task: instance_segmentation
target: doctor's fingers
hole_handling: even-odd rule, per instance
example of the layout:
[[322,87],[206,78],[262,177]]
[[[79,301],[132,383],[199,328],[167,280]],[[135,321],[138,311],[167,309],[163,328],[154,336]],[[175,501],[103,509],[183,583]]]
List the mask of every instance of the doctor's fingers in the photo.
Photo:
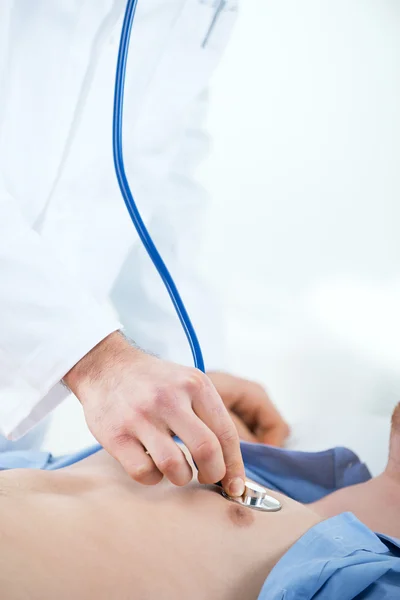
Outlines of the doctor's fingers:
[[205,387],[203,393],[199,393],[194,397],[192,402],[193,410],[205,425],[214,433],[218,440],[221,447],[226,470],[222,482],[223,487],[227,494],[233,496],[241,496],[245,488],[245,471],[240,446],[239,435],[226,407],[214,387],[210,381],[210,386]]
[[193,476],[193,471],[181,449],[172,438],[166,427],[164,431],[149,423],[144,422],[137,425],[141,442],[148,452],[158,471],[160,472],[175,485],[180,486],[184,486],[192,480]]
[[189,451],[199,473],[198,478],[200,483],[209,484],[218,482],[224,477],[226,470],[222,449],[217,437],[200,419],[193,411],[188,409],[180,411],[176,416],[170,418],[168,422],[169,427],[182,441]]
[[290,433],[290,428],[268,396],[267,396],[262,403],[262,391],[258,411],[256,407],[254,413],[252,430],[256,436],[258,441],[265,444],[273,445],[279,447],[283,447],[286,440]]
[[262,443],[278,447],[283,447],[290,434],[290,429],[286,422],[282,421],[277,424],[269,430],[263,433],[261,437],[260,433],[257,437],[257,441],[262,441]]
[[263,387],[257,383],[245,380],[241,380],[241,385],[237,387],[240,391],[236,399],[230,407],[230,410],[238,416],[247,426],[255,436],[258,442],[279,446],[283,445],[290,432],[287,424],[271,400]]
[[233,412],[229,411],[231,417],[236,427],[240,440],[256,443],[258,442],[258,440],[254,433],[250,430],[240,417]]
[[103,444],[106,450],[118,461],[129,476],[136,481],[144,485],[154,485],[162,481],[163,475],[156,466],[150,455],[143,446],[134,436],[128,433],[125,433],[118,436],[110,443],[109,447]]

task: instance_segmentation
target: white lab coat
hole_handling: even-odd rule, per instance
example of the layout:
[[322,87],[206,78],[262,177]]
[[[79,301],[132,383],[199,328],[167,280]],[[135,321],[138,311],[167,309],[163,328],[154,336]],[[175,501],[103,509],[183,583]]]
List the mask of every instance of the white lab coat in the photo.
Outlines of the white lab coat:
[[[179,360],[189,358],[174,348],[184,343],[168,299],[138,241],[120,195],[113,169],[111,139],[114,74],[125,0],[1,0],[0,13],[0,432],[11,439],[21,436],[69,394],[60,382],[67,371],[102,339],[126,323],[128,332],[145,348]],[[207,142],[200,128],[205,86],[228,38],[236,11],[236,0],[139,0],[133,32],[127,74],[124,127],[124,146],[127,170],[139,206],[176,278],[197,326],[207,355],[214,347],[218,356],[217,335],[203,294],[193,290],[193,268],[206,194],[192,182],[193,171]],[[120,317],[110,310],[110,293]]]

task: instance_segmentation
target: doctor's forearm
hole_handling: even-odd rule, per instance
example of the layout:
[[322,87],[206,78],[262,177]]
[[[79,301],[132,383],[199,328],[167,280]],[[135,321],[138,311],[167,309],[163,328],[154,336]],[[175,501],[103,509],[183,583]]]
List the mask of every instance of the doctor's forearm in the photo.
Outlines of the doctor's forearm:
[[68,373],[64,376],[63,381],[76,396],[80,399],[79,391],[83,386],[88,385],[93,381],[105,377],[109,377],[112,373],[112,368],[114,364],[122,359],[124,353],[128,349],[135,350],[126,340],[120,332],[117,331],[112,333],[102,340],[75,364]]

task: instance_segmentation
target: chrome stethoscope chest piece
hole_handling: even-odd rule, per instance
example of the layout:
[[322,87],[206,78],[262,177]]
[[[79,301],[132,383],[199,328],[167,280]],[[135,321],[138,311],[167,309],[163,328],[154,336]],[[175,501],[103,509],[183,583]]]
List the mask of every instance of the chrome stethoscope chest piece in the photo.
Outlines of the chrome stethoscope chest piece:
[[279,511],[282,507],[281,503],[276,499],[268,495],[264,487],[252,481],[246,480],[245,485],[245,491],[243,495],[239,497],[232,497],[228,495],[222,490],[223,496],[229,500],[243,506],[256,510],[270,512],[274,512]]

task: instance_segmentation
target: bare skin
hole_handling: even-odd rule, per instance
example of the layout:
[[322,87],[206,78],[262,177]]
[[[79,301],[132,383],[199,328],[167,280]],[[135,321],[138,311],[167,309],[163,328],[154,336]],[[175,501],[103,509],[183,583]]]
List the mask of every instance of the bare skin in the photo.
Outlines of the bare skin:
[[5,472],[0,475],[0,588],[6,600],[72,600],[126,600],[130,599],[153,600],[160,598],[164,600],[255,600],[269,572],[285,552],[309,529],[322,519],[312,511],[291,499],[275,494],[283,502],[283,510],[277,513],[262,513],[241,507],[224,499],[216,486],[202,486],[194,481],[185,488],[174,487],[166,479],[157,487],[145,487],[130,479],[119,464],[105,452],[101,452],[64,470],[51,472],[20,470]]
[[400,538],[400,403],[393,412],[388,464],[382,474],[367,482],[342,489],[309,506],[325,518],[333,516],[345,511],[353,512],[358,518],[374,531]]
[[[103,451],[71,467],[55,472],[16,470],[0,474],[0,585],[2,596],[8,600],[71,600],[115,600],[142,599],[185,600],[189,597],[194,600],[255,600],[268,574],[283,555],[305,532],[325,518],[350,509],[370,527],[396,536],[400,517],[400,408],[394,415],[389,463],[385,473],[371,482],[342,490],[312,505],[305,506],[274,492],[269,492],[283,503],[283,510],[277,513],[259,513],[226,501],[215,486],[201,486],[195,481],[185,488],[177,488],[165,480],[157,487],[147,488],[131,480],[118,463]],[[383,502],[377,518],[376,501]]]

